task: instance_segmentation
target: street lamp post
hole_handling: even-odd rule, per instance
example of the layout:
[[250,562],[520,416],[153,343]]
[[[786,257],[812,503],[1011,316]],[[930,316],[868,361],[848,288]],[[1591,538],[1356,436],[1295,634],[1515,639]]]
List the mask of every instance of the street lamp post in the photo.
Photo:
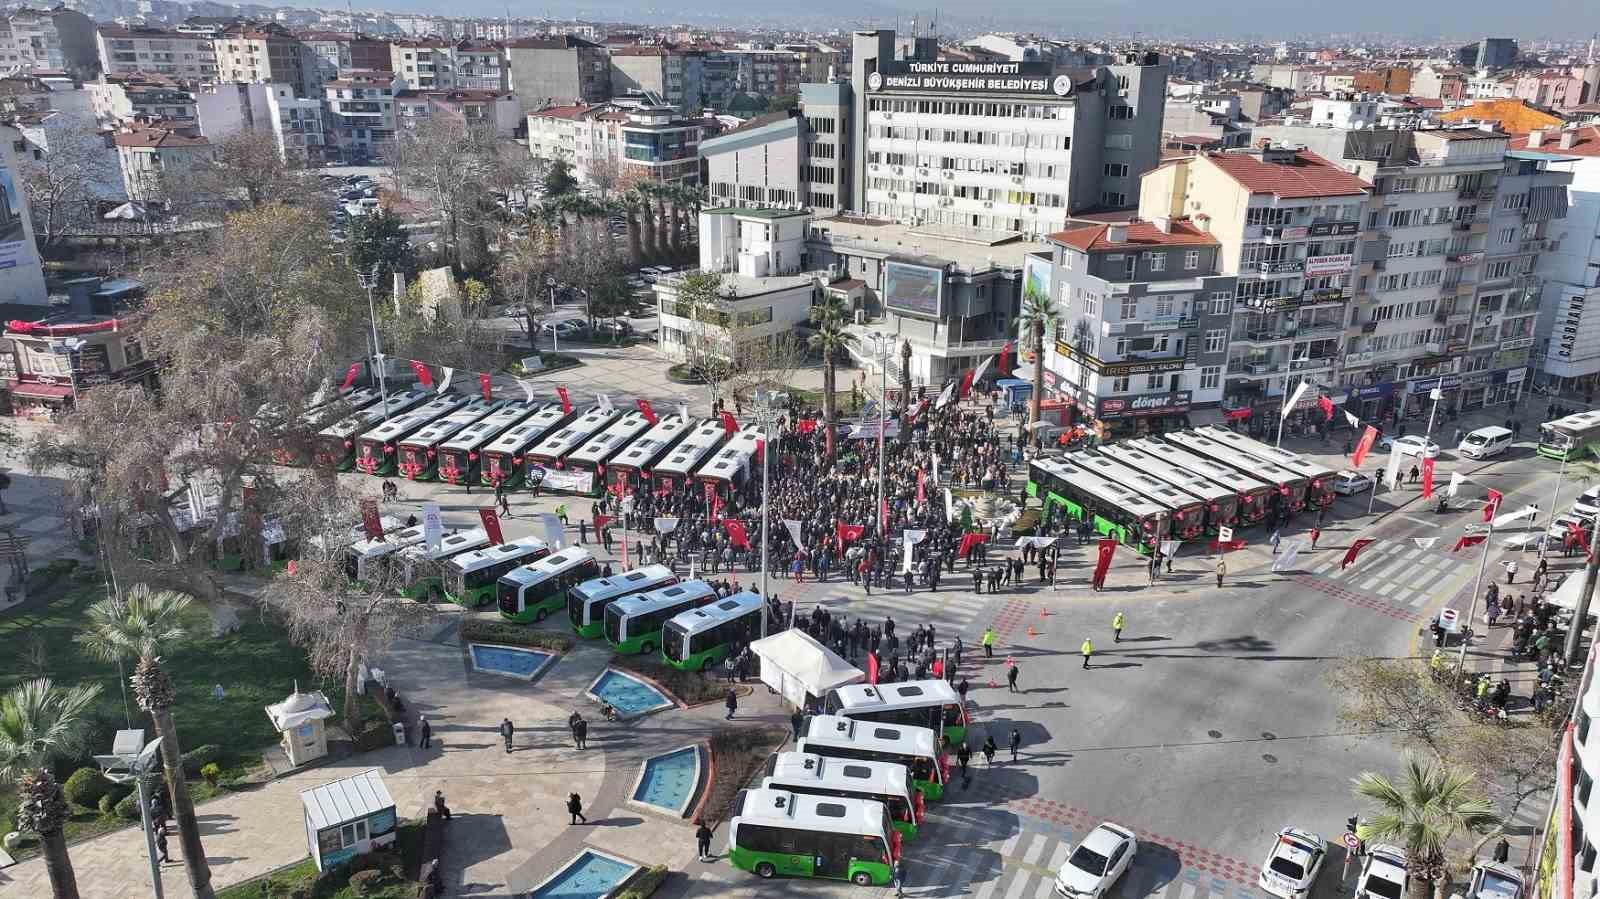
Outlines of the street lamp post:
[[375,263],[369,273],[357,272],[358,280],[366,292],[369,306],[369,319],[373,356],[377,370],[380,395],[384,410],[388,411],[384,357],[376,324],[374,292],[381,272],[381,263]]
[[764,443],[762,450],[762,488],[760,537],[761,541],[761,567],[760,590],[762,598],[762,621],[761,632],[763,637],[767,636],[769,628],[768,615],[771,600],[768,580],[770,547],[769,528],[769,459],[773,446],[772,428],[776,418],[776,412],[771,403],[771,397],[764,391],[758,391],[755,414],[760,425]]
[[[1555,523],[1557,505],[1567,460],[1565,454],[1562,458],[1557,480],[1554,487],[1550,507],[1550,522],[1549,527],[1553,527]],[[1539,558],[1543,561],[1551,538],[1547,528],[1546,534],[1541,538],[1539,546]]]
[[[1481,592],[1494,531],[1494,522],[1492,517],[1486,525],[1487,531],[1472,594],[1468,615],[1464,626],[1470,628],[1475,618],[1479,596]],[[1460,677],[1464,665],[1468,639],[1463,632],[1457,661],[1455,667],[1455,676]]]
[[874,330],[871,335],[880,367],[881,380],[880,384],[877,483],[877,503],[874,514],[878,525],[875,529],[879,543],[887,549],[886,524],[884,511],[885,459],[885,438],[887,394],[887,366],[890,355],[889,338]]
[[136,786],[152,882],[154,899],[163,899],[164,893],[155,843],[155,835],[150,814],[150,803],[147,784],[153,771],[159,771],[160,765],[159,749],[163,738],[158,737],[148,744],[144,744],[144,731],[140,729],[117,730],[111,754],[94,756],[107,779],[117,783],[135,782]]

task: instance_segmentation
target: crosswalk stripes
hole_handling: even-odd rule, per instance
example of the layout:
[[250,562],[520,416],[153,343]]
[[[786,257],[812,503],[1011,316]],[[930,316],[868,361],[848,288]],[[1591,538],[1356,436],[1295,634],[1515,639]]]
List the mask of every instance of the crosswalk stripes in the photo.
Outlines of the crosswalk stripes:
[[1347,567],[1341,567],[1342,556],[1333,556],[1310,570],[1313,576],[1324,577],[1371,593],[1396,606],[1418,608],[1438,597],[1453,595],[1471,575],[1471,563],[1400,542],[1385,542],[1366,551]]

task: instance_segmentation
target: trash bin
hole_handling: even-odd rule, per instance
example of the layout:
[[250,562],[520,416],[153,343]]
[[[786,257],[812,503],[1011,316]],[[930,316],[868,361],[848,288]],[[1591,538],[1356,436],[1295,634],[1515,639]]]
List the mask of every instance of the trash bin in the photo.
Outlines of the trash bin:
[[402,722],[395,722],[392,726],[396,746],[404,746],[407,742],[405,726]]

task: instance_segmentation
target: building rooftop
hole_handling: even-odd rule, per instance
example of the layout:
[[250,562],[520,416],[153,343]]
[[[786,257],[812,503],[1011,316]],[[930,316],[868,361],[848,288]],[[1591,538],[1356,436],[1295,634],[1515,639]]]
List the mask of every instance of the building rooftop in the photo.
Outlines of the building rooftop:
[[533,37],[516,40],[506,44],[507,49],[563,50],[567,49],[590,48],[599,49],[600,45],[572,35],[549,36]]
[[1285,199],[1366,194],[1372,187],[1369,183],[1341,169],[1314,153],[1301,149],[1282,162],[1264,161],[1261,151],[1231,151],[1207,153],[1203,156],[1251,193],[1269,193]]
[[808,211],[776,208],[742,207],[731,206],[706,209],[702,210],[702,214],[728,214],[742,217],[759,218],[773,220],[811,215]]
[[1112,224],[1090,224],[1065,230],[1048,236],[1051,242],[1088,252],[1136,251],[1142,248],[1185,246],[1214,246],[1219,244],[1218,240],[1186,220],[1173,220],[1168,231],[1161,230],[1155,223],[1135,220],[1127,224],[1125,238],[1117,243],[1110,239]]
[[886,220],[850,215],[839,215],[813,221],[811,230],[826,229],[829,233],[828,240],[843,247],[905,259],[916,258],[934,265],[953,263],[965,271],[981,271],[997,268],[1021,270],[1027,254],[1050,251],[1049,242],[1027,240],[1015,232],[988,232],[969,230],[936,231],[927,226],[912,227]]
[[[1537,151],[1545,151],[1563,156],[1600,157],[1600,125],[1583,125],[1556,132],[1547,131],[1543,135]],[[1509,143],[1509,150],[1528,150],[1529,135],[1524,134],[1512,137]],[[1572,146],[1565,148],[1560,147],[1560,141],[1568,132],[1573,135]]]
[[188,129],[153,127],[135,127],[119,131],[114,136],[114,143],[119,147],[161,149],[203,146],[210,143],[206,138]]
[[1461,123],[1472,122],[1493,122],[1506,132],[1520,134],[1539,128],[1558,127],[1564,120],[1557,116],[1530,106],[1520,99],[1497,99],[1477,102],[1439,115],[1440,121]]
[[590,105],[579,104],[575,105],[554,106],[528,113],[529,118],[535,117],[556,119],[575,120],[582,118],[597,107]]

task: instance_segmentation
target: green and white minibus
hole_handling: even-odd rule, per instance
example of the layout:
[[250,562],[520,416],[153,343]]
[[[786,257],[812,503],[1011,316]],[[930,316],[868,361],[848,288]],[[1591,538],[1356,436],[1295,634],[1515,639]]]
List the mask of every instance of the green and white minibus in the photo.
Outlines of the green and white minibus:
[[867,799],[883,803],[888,810],[893,826],[905,837],[914,839],[925,816],[925,802],[920,792],[911,788],[906,767],[900,764],[831,758],[800,752],[776,752],[768,757],[761,787],[811,795]]
[[941,731],[952,745],[965,740],[969,718],[959,695],[947,681],[939,679],[882,684],[849,684],[830,690],[824,700],[823,710],[827,714],[874,722],[919,726]]
[[392,474],[397,470],[398,445],[401,440],[422,429],[434,421],[450,414],[468,403],[466,396],[450,393],[435,396],[425,404],[415,407],[403,415],[391,418],[356,439],[356,468],[368,474],[381,477]]
[[590,475],[588,495],[597,496],[603,491],[606,482],[605,473],[609,460],[649,426],[648,420],[639,411],[630,411],[611,423],[601,431],[590,438],[566,457],[564,467],[569,476],[576,477],[586,473]]
[[843,759],[888,762],[906,766],[914,786],[931,802],[941,798],[949,778],[948,754],[938,746],[937,731],[923,727],[883,724],[830,715],[809,716],[802,726],[800,739],[796,743],[796,751]]
[[588,494],[592,492],[594,471],[567,472],[563,461],[567,455],[575,450],[619,416],[616,408],[604,409],[597,406],[550,434],[524,454],[524,474],[529,483],[538,482],[543,489],[553,492]]
[[546,557],[532,564],[520,566],[502,574],[497,583],[498,604],[502,617],[515,622],[541,622],[550,614],[558,612],[565,606],[568,590],[599,575],[599,566],[591,553],[583,547],[568,547],[560,552]]
[[345,565],[347,577],[354,582],[369,583],[378,580],[383,576],[388,558],[406,548],[423,542],[423,528],[416,526],[385,534],[381,538],[362,541],[348,548]]
[[662,460],[658,461],[653,472],[657,492],[668,491],[675,487],[688,485],[695,471],[726,439],[727,433],[720,423],[707,419],[689,432]]
[[399,580],[404,586],[400,590],[401,595],[414,600],[443,598],[446,579],[445,562],[452,557],[489,546],[489,537],[482,527],[469,530],[454,532],[442,535],[438,548],[430,548],[424,543],[408,547],[400,553],[397,561],[401,568]]
[[901,850],[901,840],[883,803],[864,799],[821,797],[767,789],[746,789],[736,796],[728,832],[728,854],[731,865],[766,879],[779,875],[847,880],[859,886],[886,886],[893,881],[893,868]]
[[481,452],[480,468],[482,484],[492,486],[501,481],[508,489],[520,485],[524,478],[523,453],[572,417],[559,403],[551,403],[544,406],[494,439]]
[[706,605],[719,599],[716,590],[701,580],[692,580],[648,592],[622,598],[606,606],[603,626],[605,639],[617,653],[648,654],[660,648],[663,625],[681,612]]
[[501,576],[518,566],[530,563],[549,555],[549,547],[543,540],[530,536],[464,553],[446,560],[445,569],[445,597],[451,602],[470,608],[480,607],[494,600],[497,594],[497,582]]
[[1592,410],[1572,414],[1541,424],[1536,451],[1538,455],[1559,460],[1572,461],[1585,457],[1592,449],[1600,456],[1600,410]]
[[398,470],[412,481],[431,481],[437,478],[438,448],[463,429],[495,411],[501,402],[478,399],[441,418],[436,420],[399,442],[398,453]]
[[533,414],[537,409],[536,405],[525,401],[515,401],[507,403],[494,412],[462,429],[438,447],[437,454],[437,477],[451,484],[470,484],[479,482],[481,475],[481,458],[484,451],[495,439]]
[[389,395],[387,404],[380,402],[352,413],[318,432],[313,442],[313,461],[318,465],[348,472],[355,466],[355,439],[362,433],[382,423],[385,419],[403,414],[426,401],[431,394],[421,390],[409,390]]
[[736,433],[697,470],[696,478],[703,483],[713,485],[724,498],[728,498],[750,478],[752,473],[759,474],[753,467],[759,465],[759,448],[763,440],[759,426],[753,425]]
[[335,422],[335,416],[342,418],[352,416],[380,402],[381,396],[376,388],[358,388],[340,394],[329,401],[317,404],[305,410],[296,423],[288,427],[271,448],[271,459],[278,464],[289,465],[299,465],[304,463],[308,455],[307,445],[313,441],[317,432]]
[[574,629],[580,637],[593,639],[602,635],[604,610],[611,602],[624,597],[643,593],[675,584],[679,581],[668,566],[656,564],[630,570],[617,575],[592,579],[576,585],[567,591],[567,607]]
[[662,655],[667,663],[681,670],[708,670],[726,657],[734,650],[760,638],[764,600],[758,593],[743,591],[706,606],[679,613],[664,625],[662,637]]
[[[620,482],[634,480],[641,489],[647,489],[644,479],[653,474],[654,467],[693,427],[691,420],[675,415],[660,417],[656,424],[643,434],[635,439],[607,463],[605,481],[608,488]],[[625,487],[621,492],[626,493]]]

